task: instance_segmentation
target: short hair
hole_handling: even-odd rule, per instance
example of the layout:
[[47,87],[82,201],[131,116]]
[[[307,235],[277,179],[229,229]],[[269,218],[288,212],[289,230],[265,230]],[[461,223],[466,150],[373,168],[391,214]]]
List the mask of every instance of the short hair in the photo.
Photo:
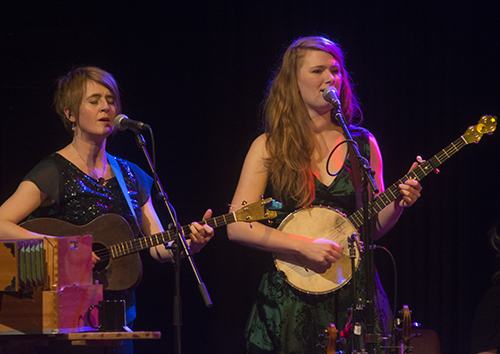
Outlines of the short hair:
[[79,110],[88,82],[94,82],[108,88],[114,97],[117,114],[121,112],[121,104],[119,92],[117,84],[112,75],[104,70],[97,67],[89,66],[84,66],[72,70],[57,80],[57,88],[54,97],[54,104],[56,111],[60,117],[67,131],[73,135],[72,124],[67,118],[64,111],[66,107],[78,120],[79,116]]
[[[500,229],[499,227],[500,223],[497,221],[495,225],[488,230],[488,237],[491,245],[495,251],[496,253],[497,258],[500,258]],[[498,267],[493,276],[493,282],[499,284],[500,284],[500,267],[499,269]]]
[[489,240],[492,246],[497,253],[500,258],[500,232],[499,227],[498,225],[494,225],[488,232]]

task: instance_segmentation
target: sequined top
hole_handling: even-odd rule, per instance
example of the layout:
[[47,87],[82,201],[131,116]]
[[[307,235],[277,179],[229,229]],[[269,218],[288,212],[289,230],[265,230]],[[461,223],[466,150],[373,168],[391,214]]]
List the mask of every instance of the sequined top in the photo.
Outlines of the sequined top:
[[[24,180],[29,180],[36,184],[39,189],[52,198],[55,202],[49,206],[37,208],[30,216],[30,218],[49,217],[59,219],[77,225],[85,225],[101,215],[111,213],[123,216],[131,227],[136,238],[141,235],[140,227],[142,227],[142,212],[141,207],[149,200],[152,183],[152,178],[136,165],[123,159],[116,158],[122,173],[137,218],[136,222],[121,189],[116,176],[110,179],[102,186],[94,179],[87,175],[72,163],[58,153],[53,153],[44,159],[38,164],[25,176]],[[126,299],[128,309],[136,304],[132,290],[126,291],[106,291],[103,296],[108,299]]]

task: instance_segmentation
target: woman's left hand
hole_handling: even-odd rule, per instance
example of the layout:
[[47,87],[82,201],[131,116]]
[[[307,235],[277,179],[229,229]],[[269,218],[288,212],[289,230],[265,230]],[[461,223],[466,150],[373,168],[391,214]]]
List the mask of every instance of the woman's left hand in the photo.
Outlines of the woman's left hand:
[[[416,202],[420,195],[422,188],[421,184],[416,180],[408,180],[403,184],[399,184],[399,188],[400,196],[396,202],[399,207],[404,208],[412,206]],[[417,162],[413,163],[409,171],[413,170],[415,168],[420,165],[423,161],[421,157],[417,155]]]
[[[191,241],[190,246],[193,253],[199,252],[205,245],[214,235],[214,231],[213,228],[206,224],[202,226],[197,222],[193,222],[190,226],[191,233],[190,236]],[[212,217],[212,210],[208,209],[203,216],[203,221]]]
[[100,259],[93,251],[92,254],[92,263],[94,267],[95,265]]

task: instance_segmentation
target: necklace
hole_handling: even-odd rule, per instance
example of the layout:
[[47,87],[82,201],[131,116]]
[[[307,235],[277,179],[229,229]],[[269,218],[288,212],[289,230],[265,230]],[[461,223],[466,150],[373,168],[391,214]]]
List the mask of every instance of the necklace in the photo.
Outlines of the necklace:
[[97,180],[97,182],[101,187],[105,186],[107,181],[105,180],[104,176],[106,175],[107,169],[107,163],[103,168],[103,173],[101,177],[99,177],[95,171],[95,167],[94,165],[94,169],[89,169],[87,163],[80,154],[78,150],[76,148],[73,141],[72,143],[71,143],[71,144],[75,151],[87,168],[89,172],[89,174],[93,179]]

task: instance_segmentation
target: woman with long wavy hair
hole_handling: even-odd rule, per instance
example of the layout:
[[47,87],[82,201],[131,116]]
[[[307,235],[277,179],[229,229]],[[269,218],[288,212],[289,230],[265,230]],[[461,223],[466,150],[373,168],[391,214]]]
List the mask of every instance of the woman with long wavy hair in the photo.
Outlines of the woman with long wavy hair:
[[[267,192],[282,202],[283,206],[274,224],[278,225],[286,215],[297,209],[313,204],[328,205],[348,215],[356,211],[356,193],[351,177],[351,161],[342,128],[337,124],[334,107],[323,98],[324,90],[333,86],[337,91],[346,123],[363,156],[368,159],[375,174],[374,178],[381,193],[384,189],[382,159],[375,137],[365,129],[356,126],[361,122],[361,112],[353,91],[353,86],[344,65],[344,57],[341,49],[335,42],[323,37],[304,37],[293,42],[288,48],[270,86],[264,109],[265,132],[254,141],[246,157],[232,204],[233,209],[243,201],[254,202]],[[317,351],[318,338],[332,321],[340,329],[347,324],[348,307],[352,306],[350,285],[325,295],[312,296],[291,287],[280,275],[275,266],[271,264],[260,285],[258,297],[253,307],[246,331],[248,353],[312,353]],[[228,236],[232,241],[272,253],[296,255],[309,268],[321,273],[327,270],[341,258],[345,248],[326,238],[311,238],[290,232],[285,232],[264,224],[256,224],[251,228],[241,222],[228,225]],[[409,180],[399,186],[400,195],[377,215],[374,230],[375,239],[381,236],[396,224],[403,209],[410,206],[419,198],[421,187],[417,181]],[[364,278],[361,274],[358,278],[358,295],[363,297]],[[335,175],[328,171],[338,171]]]

